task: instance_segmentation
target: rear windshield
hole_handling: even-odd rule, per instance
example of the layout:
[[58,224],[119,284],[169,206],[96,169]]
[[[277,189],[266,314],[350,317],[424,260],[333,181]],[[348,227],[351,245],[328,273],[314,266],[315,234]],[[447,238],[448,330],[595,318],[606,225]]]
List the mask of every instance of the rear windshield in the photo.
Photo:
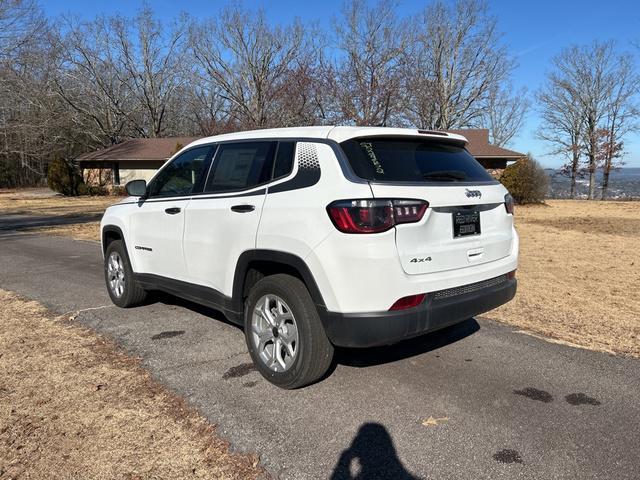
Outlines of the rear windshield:
[[376,138],[359,138],[345,141],[341,145],[356,175],[364,179],[371,180],[405,182],[482,182],[494,181],[487,171],[463,148],[455,145],[422,140],[375,137]]

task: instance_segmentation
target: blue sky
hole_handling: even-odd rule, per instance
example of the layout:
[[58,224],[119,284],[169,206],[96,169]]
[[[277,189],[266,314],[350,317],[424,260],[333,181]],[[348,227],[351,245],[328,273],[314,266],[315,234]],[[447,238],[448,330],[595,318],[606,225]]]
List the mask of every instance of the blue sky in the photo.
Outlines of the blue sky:
[[[518,65],[513,80],[516,87],[526,87],[531,93],[540,86],[549,67],[551,58],[567,45],[589,43],[594,40],[616,40],[621,48],[636,52],[636,58],[640,57],[640,50],[631,48],[630,41],[640,42],[640,3],[636,0],[610,0],[606,2],[591,0],[544,0],[532,1],[510,0],[489,0],[490,9],[497,16],[500,28],[511,53],[517,57]],[[274,22],[287,22],[296,17],[319,22],[320,26],[329,27],[331,16],[340,13],[342,0],[301,1],[297,0],[246,0],[242,3],[249,8],[262,7]],[[42,2],[45,11],[52,16],[63,13],[73,13],[89,18],[100,13],[120,13],[126,15],[133,14],[143,2],[120,0],[47,0]],[[155,0],[146,2],[163,18],[170,18],[183,11],[195,17],[212,17],[228,2],[217,0]],[[518,151],[531,152],[546,166],[559,166],[561,159],[546,155],[548,145],[536,139],[534,133],[538,124],[538,119],[533,101],[532,109],[519,136],[512,141],[510,147]],[[627,137],[625,159],[628,166],[640,167],[640,133]],[[418,12],[427,4],[428,0],[400,0],[397,12],[402,16]]]

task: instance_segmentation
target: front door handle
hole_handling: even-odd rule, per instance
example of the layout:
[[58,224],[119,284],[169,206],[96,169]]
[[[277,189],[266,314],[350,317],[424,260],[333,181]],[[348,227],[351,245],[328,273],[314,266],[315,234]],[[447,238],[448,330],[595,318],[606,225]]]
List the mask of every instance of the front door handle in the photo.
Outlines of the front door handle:
[[170,214],[168,215],[173,215],[177,214],[181,212],[181,208],[177,207],[173,207],[165,209],[165,213]]
[[255,210],[255,206],[253,205],[243,204],[241,205],[235,205],[231,207],[231,210],[238,213],[247,213]]

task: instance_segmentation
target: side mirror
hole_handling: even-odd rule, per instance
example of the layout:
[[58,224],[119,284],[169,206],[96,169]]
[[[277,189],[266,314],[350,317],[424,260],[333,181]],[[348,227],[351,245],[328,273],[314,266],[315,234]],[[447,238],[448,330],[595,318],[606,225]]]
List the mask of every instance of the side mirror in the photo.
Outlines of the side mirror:
[[145,180],[133,180],[128,182],[125,186],[126,191],[129,196],[145,197],[147,192],[147,185]]

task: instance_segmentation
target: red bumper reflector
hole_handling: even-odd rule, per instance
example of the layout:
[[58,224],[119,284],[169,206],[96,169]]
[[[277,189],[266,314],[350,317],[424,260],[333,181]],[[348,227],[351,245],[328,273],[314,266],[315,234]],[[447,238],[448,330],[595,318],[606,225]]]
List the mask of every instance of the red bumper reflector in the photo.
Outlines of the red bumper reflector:
[[421,304],[425,298],[426,294],[416,294],[418,295],[413,295],[402,298],[398,300],[390,307],[389,311],[394,311],[403,310],[415,307]]
[[507,273],[507,278],[510,279],[514,279],[516,276],[516,271],[518,270],[514,270],[512,271]]

